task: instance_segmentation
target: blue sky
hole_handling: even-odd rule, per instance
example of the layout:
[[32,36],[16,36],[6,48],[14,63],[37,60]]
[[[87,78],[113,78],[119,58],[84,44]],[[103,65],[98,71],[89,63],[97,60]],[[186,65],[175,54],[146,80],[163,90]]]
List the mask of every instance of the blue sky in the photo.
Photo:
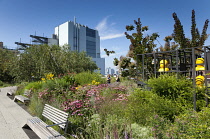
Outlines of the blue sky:
[[[77,22],[81,24],[86,25],[91,28],[98,29],[101,39],[101,56],[106,59],[106,67],[113,67],[113,60],[116,56],[118,58],[122,55],[126,55],[130,44],[129,40],[126,39],[124,34],[126,25],[133,24],[133,20],[140,18],[143,26],[149,26],[148,34],[156,32],[161,36],[157,40],[164,46],[164,37],[172,34],[173,30],[174,21],[171,13],[176,12],[184,28],[186,36],[190,38],[191,14],[192,9],[194,9],[196,13],[196,18],[197,26],[201,32],[204,23],[206,19],[210,19],[210,0],[128,0],[56,0],[0,0],[0,41],[3,41],[5,46],[14,49],[18,47],[13,42],[19,41],[27,43],[30,43],[30,39],[29,35],[33,35],[35,34],[41,36],[50,37],[54,32],[54,28],[60,24],[70,20],[73,21],[75,15]],[[102,49],[115,50],[116,53],[107,57]],[[210,46],[210,40],[208,39],[205,44]],[[210,34],[210,28],[206,33]],[[160,45],[156,41],[158,48]]]

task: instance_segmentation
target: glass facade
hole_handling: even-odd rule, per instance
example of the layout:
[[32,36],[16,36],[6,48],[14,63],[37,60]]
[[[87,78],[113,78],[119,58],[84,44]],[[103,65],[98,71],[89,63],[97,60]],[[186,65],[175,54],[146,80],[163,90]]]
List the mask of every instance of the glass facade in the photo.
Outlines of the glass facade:
[[92,56],[90,57],[96,58],[96,42],[91,41],[87,40],[86,41],[86,51],[87,55]]
[[96,31],[92,29],[88,28],[86,28],[86,36],[87,36],[91,37],[96,38]]
[[91,38],[86,40],[86,51],[87,55],[92,56],[90,57],[96,58],[96,39],[95,41],[96,37],[96,31],[92,29],[88,28],[86,28],[86,36],[91,37]]

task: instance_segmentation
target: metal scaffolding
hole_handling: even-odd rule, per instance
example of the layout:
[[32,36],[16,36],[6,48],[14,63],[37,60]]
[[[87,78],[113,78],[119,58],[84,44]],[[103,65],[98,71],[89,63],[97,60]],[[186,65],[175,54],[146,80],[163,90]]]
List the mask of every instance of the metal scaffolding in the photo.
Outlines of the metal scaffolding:
[[[177,50],[167,51],[161,52],[157,50],[157,51],[153,53],[139,54],[137,56],[137,81],[138,85],[143,85],[142,82],[149,79],[151,75],[152,76],[158,77],[161,73],[176,73],[178,77],[178,75],[182,74],[180,75],[186,76],[186,78],[191,79],[193,83],[193,86],[196,87],[196,76],[200,75],[204,76],[205,80],[204,78],[205,83],[204,84],[206,88],[206,104],[207,106],[209,102],[208,97],[210,94],[210,87],[208,87],[208,84],[210,80],[206,74],[210,72],[210,46],[205,46],[201,47],[198,47],[182,49]],[[197,66],[202,64],[200,64],[196,64],[196,60],[197,58],[201,58],[205,59],[203,64],[202,65],[205,67],[203,70],[196,71],[196,66]],[[196,92],[194,92],[193,97],[194,108],[196,111]],[[165,67],[165,62],[169,62],[168,67]],[[161,61],[164,66],[160,66],[160,61]],[[149,64],[152,68],[147,68]],[[149,63],[147,62],[151,62],[151,58],[153,63]],[[160,67],[164,67],[161,69],[160,71]]]

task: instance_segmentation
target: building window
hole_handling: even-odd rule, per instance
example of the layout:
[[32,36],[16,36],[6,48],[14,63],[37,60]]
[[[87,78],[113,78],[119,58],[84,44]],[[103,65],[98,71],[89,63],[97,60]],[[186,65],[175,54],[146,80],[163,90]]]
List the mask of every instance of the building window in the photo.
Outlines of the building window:
[[91,41],[87,40],[86,41],[86,49],[87,55],[92,56],[90,57],[96,58],[96,42]]
[[86,36],[92,37],[96,38],[96,31],[92,29],[88,28],[86,28]]

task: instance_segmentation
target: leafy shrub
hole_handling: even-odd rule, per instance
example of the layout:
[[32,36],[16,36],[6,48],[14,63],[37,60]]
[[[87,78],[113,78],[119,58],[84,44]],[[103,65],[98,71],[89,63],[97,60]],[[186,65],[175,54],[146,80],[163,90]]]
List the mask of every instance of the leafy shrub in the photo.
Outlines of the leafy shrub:
[[173,126],[169,126],[166,132],[166,133],[168,136],[168,138],[210,138],[210,127],[209,129],[210,123],[210,108],[205,108],[200,111],[201,112],[196,112],[191,109],[187,111],[181,115],[177,116],[175,121],[173,124]]
[[131,124],[128,119],[122,118],[123,117],[119,118],[117,115],[113,114],[107,114],[106,118],[104,119],[98,114],[93,114],[90,119],[88,123],[88,125],[85,129],[85,131],[89,134],[85,137],[87,138],[88,137],[93,139],[106,138],[143,138],[145,139],[152,138],[151,135],[151,131],[150,127],[143,127],[135,123]]
[[28,83],[25,87],[25,89],[31,90],[30,89],[34,90],[38,91],[36,90],[42,89],[43,83],[44,82],[32,82]]
[[44,104],[41,99],[38,98],[38,94],[37,93],[33,93],[32,97],[29,99],[31,100],[29,106],[29,110],[31,114],[39,117],[42,117],[42,113],[44,106]]
[[66,82],[72,85],[76,83],[75,79],[74,74],[68,74],[64,76],[63,77],[62,79]]
[[179,108],[175,102],[171,100],[163,97],[158,96],[157,94],[150,91],[140,90],[142,89],[138,88],[128,97],[128,105],[126,109],[126,114],[131,121],[139,124],[146,125],[153,121],[148,120],[148,117],[153,117],[157,114],[168,119],[173,120],[175,115],[179,114],[181,112],[180,107]]
[[46,89],[50,90],[54,90],[57,86],[56,87],[56,82],[53,80],[48,80],[43,83],[42,90]]
[[193,88],[193,86],[192,81],[183,76],[184,77],[180,76],[177,79],[177,76],[172,74],[163,74],[156,78],[152,78],[148,80],[148,83],[151,88],[152,86],[152,91],[156,93],[157,95],[165,97],[174,101],[182,110],[182,111],[186,109],[187,108],[193,108],[193,94],[196,93],[196,100],[197,110],[201,110],[205,105],[205,88]]
[[[152,91],[159,95],[159,96],[163,96],[171,99],[175,99],[180,96],[180,95],[185,97],[185,99],[187,99],[192,98],[192,94],[193,90],[192,82],[184,77],[181,77],[177,78],[176,75],[167,74],[163,74],[156,78],[152,78],[148,80],[148,83],[151,88],[152,86]],[[191,102],[191,99],[190,100]]]
[[4,84],[0,79],[0,86],[3,86]]
[[136,123],[132,123],[130,128],[131,128],[132,137],[135,139],[141,139],[139,138],[146,139],[152,139],[151,132],[151,128],[149,127],[143,127]]
[[76,82],[80,85],[83,85],[92,84],[92,81],[95,80],[95,81],[100,83],[101,84],[105,83],[107,81],[103,78],[102,77],[99,73],[98,73],[87,71],[88,72],[84,72],[76,74],[75,77]]
[[28,82],[23,82],[17,86],[16,96],[17,95],[22,95],[24,93],[25,87],[26,85],[27,87]]

